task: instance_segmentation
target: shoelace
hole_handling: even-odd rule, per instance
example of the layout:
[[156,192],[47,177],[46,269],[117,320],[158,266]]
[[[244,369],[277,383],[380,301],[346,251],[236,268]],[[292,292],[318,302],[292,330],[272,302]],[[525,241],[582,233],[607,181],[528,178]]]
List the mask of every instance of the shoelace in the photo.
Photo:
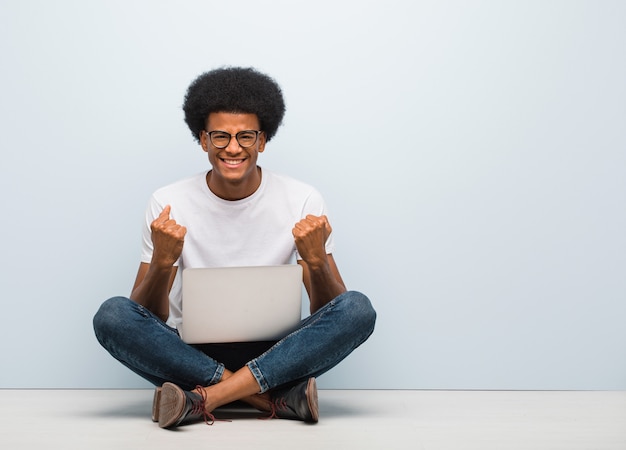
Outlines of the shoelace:
[[192,400],[192,407],[191,414],[198,415],[202,414],[204,421],[207,425],[213,425],[216,420],[214,416],[206,411],[205,407],[205,403],[207,399],[207,395],[204,388],[198,385],[195,390],[199,393],[201,399],[199,400],[196,399]]
[[288,406],[284,398],[276,399],[270,402],[270,416],[259,417],[259,419],[266,420],[277,418],[279,417],[277,413],[282,410],[287,410]]

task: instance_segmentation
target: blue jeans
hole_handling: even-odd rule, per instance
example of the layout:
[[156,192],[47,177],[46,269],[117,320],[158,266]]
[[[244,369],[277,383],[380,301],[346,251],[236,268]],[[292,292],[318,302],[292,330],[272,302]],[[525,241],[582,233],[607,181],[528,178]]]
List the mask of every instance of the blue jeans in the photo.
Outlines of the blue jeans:
[[[225,367],[234,371],[246,364],[260,385],[260,392],[265,392],[279,386],[321,375],[336,365],[367,339],[373,331],[376,318],[376,313],[367,297],[357,291],[348,291],[334,299],[315,313],[301,321],[300,327],[278,342],[219,345],[190,345],[183,342],[175,329],[171,328],[144,307],[125,297],[114,297],[104,302],[93,319],[95,334],[100,343],[111,355],[133,371],[158,387],[168,380],[189,391],[199,385],[208,386],[221,381]],[[213,358],[222,356],[226,361],[219,361]]]

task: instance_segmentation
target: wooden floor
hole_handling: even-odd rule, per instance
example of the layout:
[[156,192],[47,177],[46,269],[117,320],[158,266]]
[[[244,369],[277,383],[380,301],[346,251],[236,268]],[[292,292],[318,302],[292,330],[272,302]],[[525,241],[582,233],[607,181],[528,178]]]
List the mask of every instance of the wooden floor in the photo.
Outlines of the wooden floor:
[[258,420],[256,414],[242,409],[221,411],[223,417],[231,417],[233,421],[220,421],[211,426],[200,423],[184,426],[172,431],[161,429],[150,420],[152,390],[0,390],[0,443],[3,449],[107,449],[122,450],[195,449],[339,449],[512,450],[553,449],[626,450],[626,392],[445,391],[343,390],[323,390],[319,392],[320,422],[314,426],[288,420]]

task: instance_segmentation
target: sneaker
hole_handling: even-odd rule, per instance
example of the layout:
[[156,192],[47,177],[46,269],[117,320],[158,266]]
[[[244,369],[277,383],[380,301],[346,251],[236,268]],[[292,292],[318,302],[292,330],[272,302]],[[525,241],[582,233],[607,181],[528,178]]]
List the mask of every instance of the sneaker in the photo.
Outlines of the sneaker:
[[271,393],[271,404],[272,412],[271,417],[300,420],[311,423],[317,423],[319,418],[317,389],[315,377],[289,388],[277,389]]

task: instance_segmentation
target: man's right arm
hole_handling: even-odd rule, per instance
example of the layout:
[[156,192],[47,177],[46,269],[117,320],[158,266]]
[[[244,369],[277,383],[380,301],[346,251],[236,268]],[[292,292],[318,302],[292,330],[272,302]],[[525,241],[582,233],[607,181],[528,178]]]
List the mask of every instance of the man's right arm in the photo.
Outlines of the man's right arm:
[[154,246],[151,263],[141,263],[137,275],[130,298],[145,307],[166,322],[169,315],[169,292],[173,283],[177,268],[174,266],[182,251],[186,228],[176,223],[169,215],[171,209],[169,204],[151,224],[151,238]]
[[176,272],[176,267],[165,267],[159,268],[152,264],[142,262],[139,267],[137,275],[130,298],[148,309],[165,322],[169,315],[169,292],[173,283]]

